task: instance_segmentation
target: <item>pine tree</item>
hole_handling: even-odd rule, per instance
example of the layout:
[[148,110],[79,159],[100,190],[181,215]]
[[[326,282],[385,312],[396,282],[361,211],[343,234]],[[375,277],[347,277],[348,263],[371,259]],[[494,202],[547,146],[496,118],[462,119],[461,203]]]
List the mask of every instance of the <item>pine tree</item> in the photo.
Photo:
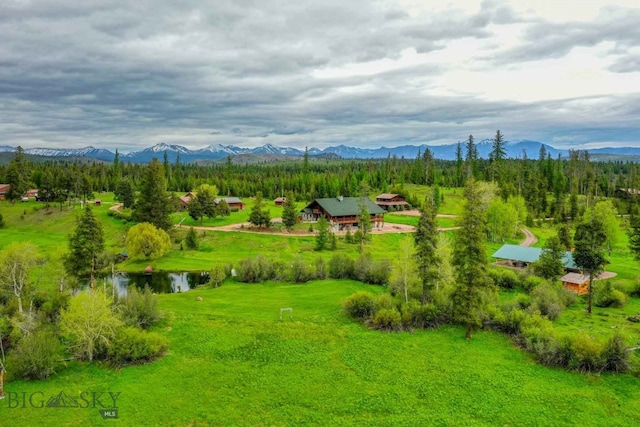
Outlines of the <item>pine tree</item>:
[[257,192],[254,200],[254,204],[252,208],[249,217],[249,222],[255,226],[261,228],[270,226],[270,212],[268,208],[269,207],[265,208],[264,203],[262,192]]
[[503,173],[504,160],[506,156],[504,137],[500,130],[497,130],[496,135],[492,143],[492,150],[489,156],[491,164],[490,166],[491,170],[491,180],[497,182],[501,190],[501,193],[505,201],[508,196],[508,191],[505,191],[505,185]]
[[534,271],[540,276],[553,282],[557,280],[563,275],[565,267],[564,264],[564,257],[566,252],[560,239],[556,236],[551,236],[546,242],[538,261],[534,265]]
[[194,227],[190,227],[185,238],[185,244],[187,248],[188,249],[193,250],[197,250],[199,245],[197,233]]
[[19,146],[14,157],[7,166],[6,173],[7,182],[10,186],[5,196],[13,205],[16,200],[21,200],[28,189],[29,183],[28,178],[30,174],[30,169],[29,162],[23,149]]
[[170,213],[170,203],[169,196],[167,192],[167,185],[162,164],[155,158],[148,164],[143,173],[140,189],[140,194],[132,216],[135,221],[140,222],[148,222],[158,228],[165,230],[169,229],[171,223],[169,215]]
[[629,247],[634,256],[635,260],[640,262],[640,218],[634,215],[631,220],[630,228],[628,232],[629,240]]
[[478,157],[478,153],[477,148],[475,144],[473,135],[469,135],[466,146],[466,156],[465,160],[466,164],[466,178],[469,179],[475,176],[476,164]]
[[293,192],[288,192],[286,196],[285,201],[283,205],[282,220],[284,226],[287,230],[291,230],[295,225],[297,221],[297,217],[296,204]]
[[575,249],[573,253],[573,257],[575,264],[589,275],[589,282],[588,305],[587,312],[591,314],[592,310],[594,287],[594,278],[603,271],[604,265],[608,262],[604,255],[605,244],[607,240],[607,236],[604,225],[597,218],[592,218],[590,221],[582,223],[577,226],[574,238]]
[[320,251],[324,250],[329,242],[330,234],[329,228],[329,224],[325,217],[321,216],[317,223],[316,248],[316,250]]
[[102,266],[100,263],[100,256],[104,250],[104,235],[102,227],[100,223],[94,215],[90,207],[87,206],[81,214],[77,217],[75,231],[70,235],[68,244],[69,252],[64,258],[64,264],[67,274],[78,278],[90,276],[90,286],[93,288],[95,283],[95,274]]
[[422,305],[426,304],[431,298],[431,294],[439,277],[439,273],[438,268],[441,262],[437,247],[438,241],[438,234],[436,217],[437,213],[434,201],[433,194],[428,194],[425,198],[423,205],[421,209],[421,213],[414,237],[414,242],[416,250],[417,268],[418,275],[422,284]]
[[118,193],[118,198],[123,204],[124,208],[130,208],[134,205],[135,199],[135,190],[131,181],[129,180],[122,180],[118,185],[117,189]]
[[481,191],[475,180],[470,179],[465,187],[464,195],[466,199],[460,223],[460,229],[456,231],[452,262],[455,268],[457,284],[452,296],[454,315],[454,319],[464,325],[466,338],[470,339],[473,330],[481,325],[480,313],[494,292],[493,284],[488,275],[488,262],[485,243],[486,235],[486,222]]

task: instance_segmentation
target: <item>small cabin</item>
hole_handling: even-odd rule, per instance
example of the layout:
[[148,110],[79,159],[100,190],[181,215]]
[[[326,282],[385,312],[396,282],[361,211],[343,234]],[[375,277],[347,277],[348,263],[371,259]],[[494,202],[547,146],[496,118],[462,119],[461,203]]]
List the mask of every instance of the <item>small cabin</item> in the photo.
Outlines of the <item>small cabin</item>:
[[6,193],[8,193],[10,189],[10,185],[8,184],[0,184],[0,200],[4,200],[6,195]]
[[573,272],[567,274],[560,279],[564,287],[574,292],[578,295],[583,295],[588,294],[589,290],[589,276],[582,274]]
[[100,200],[102,199],[96,199],[94,202],[94,206],[99,207],[97,206],[101,206],[102,201]]
[[382,208],[387,211],[391,209],[394,210],[403,210],[407,208],[409,204],[408,204],[403,196],[396,194],[389,194],[385,193],[377,196],[375,203]]
[[275,206],[282,206],[284,205],[286,201],[286,197],[279,197],[274,200]]
[[38,189],[30,189],[25,193],[24,197],[31,198],[38,200],[39,196],[38,195]]
[[246,208],[246,204],[240,199],[236,197],[224,197],[222,198],[216,198],[215,197],[214,202],[216,205],[220,203],[221,200],[227,201],[226,202],[230,209],[244,210]]

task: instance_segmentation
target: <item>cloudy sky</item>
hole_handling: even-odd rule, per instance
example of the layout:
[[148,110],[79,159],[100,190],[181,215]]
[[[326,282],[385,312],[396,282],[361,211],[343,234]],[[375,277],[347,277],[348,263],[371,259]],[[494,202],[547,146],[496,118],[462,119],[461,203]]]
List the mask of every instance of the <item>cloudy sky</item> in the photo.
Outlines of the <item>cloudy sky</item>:
[[492,137],[499,128],[509,140],[532,139],[559,147],[640,146],[640,1],[581,0],[479,1],[467,0],[294,0],[0,0],[0,145],[61,148],[77,148],[89,145],[128,152],[163,142],[195,148],[221,143],[248,147],[266,144],[318,148],[341,144],[363,147],[453,143],[473,134],[478,139]]

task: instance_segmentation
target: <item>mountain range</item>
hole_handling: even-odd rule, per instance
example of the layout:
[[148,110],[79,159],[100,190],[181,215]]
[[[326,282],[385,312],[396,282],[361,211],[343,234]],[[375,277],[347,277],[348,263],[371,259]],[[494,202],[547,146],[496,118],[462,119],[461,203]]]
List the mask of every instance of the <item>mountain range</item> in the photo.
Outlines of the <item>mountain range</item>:
[[[253,148],[247,148],[230,145],[214,144],[194,150],[178,145],[161,143],[142,150],[118,155],[122,162],[145,163],[155,157],[162,160],[166,152],[168,160],[174,163],[179,156],[181,162],[187,163],[211,160],[218,160],[239,155],[256,155],[303,156],[305,151],[291,147],[281,147],[268,144]],[[428,147],[436,159],[455,160],[458,143],[444,145],[407,145],[394,147],[366,148],[351,147],[343,145],[328,147],[324,149],[313,148],[307,149],[310,156],[329,155],[356,159],[396,157],[413,159],[420,153],[424,153]],[[82,157],[112,162],[116,154],[111,151],[90,146],[79,149],[29,148],[24,150],[26,154],[48,157]],[[521,158],[526,154],[530,158],[538,158],[541,146],[554,158],[568,156],[568,150],[558,149],[538,141],[522,140],[505,142],[506,157]],[[608,148],[588,149],[589,153],[598,155],[602,154],[620,156],[640,156],[640,147],[614,147]],[[476,145],[480,157],[487,158],[492,148],[492,140],[480,140]],[[0,146],[0,152],[14,152],[16,147]],[[466,151],[464,141],[461,145],[463,157]]]

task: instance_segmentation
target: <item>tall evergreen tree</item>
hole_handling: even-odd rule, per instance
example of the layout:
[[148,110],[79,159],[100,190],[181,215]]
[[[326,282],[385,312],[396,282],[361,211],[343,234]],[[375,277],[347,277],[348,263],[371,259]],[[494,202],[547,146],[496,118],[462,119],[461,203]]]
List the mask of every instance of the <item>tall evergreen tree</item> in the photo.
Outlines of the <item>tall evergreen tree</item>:
[[148,222],[158,228],[165,230],[169,229],[171,222],[169,217],[171,208],[163,166],[155,157],[147,166],[143,173],[139,197],[132,216],[135,221],[140,222]]
[[504,137],[500,130],[496,130],[496,135],[492,142],[492,150],[489,155],[491,176],[492,181],[497,182],[504,200],[508,199],[508,192],[504,191],[505,187],[503,166],[506,155]]
[[455,320],[465,326],[465,335],[467,339],[471,338],[473,330],[481,325],[480,313],[494,292],[493,284],[488,275],[488,262],[485,243],[486,237],[486,222],[481,191],[476,181],[472,179],[467,182],[464,193],[465,203],[460,222],[460,229],[456,231],[452,262],[455,268],[457,284],[452,296],[454,315]]
[[135,200],[135,189],[130,179],[120,181],[117,187],[118,200],[123,203],[124,208],[129,208],[133,207]]
[[471,178],[475,176],[476,168],[476,163],[478,159],[478,153],[477,148],[475,144],[473,135],[469,135],[466,146],[466,156],[465,160],[466,164],[466,177],[467,179]]
[[249,217],[249,222],[255,226],[261,228],[270,226],[270,213],[269,208],[264,206],[264,202],[262,192],[257,192],[254,200],[254,204],[251,210]]
[[295,225],[297,221],[297,215],[295,198],[293,192],[288,192],[286,196],[285,201],[283,205],[282,220],[284,226],[287,230],[291,230]]
[[438,253],[438,235],[436,215],[437,211],[433,194],[428,194],[425,199],[421,209],[421,213],[417,227],[414,236],[414,242],[416,250],[415,254],[417,261],[417,270],[422,286],[422,297],[421,301],[422,305],[426,304],[431,298],[434,287],[440,276],[439,271],[439,267],[442,261]]
[[24,195],[28,189],[29,184],[30,168],[29,162],[22,147],[18,146],[14,157],[9,164],[6,171],[7,182],[10,186],[5,196],[13,205],[16,200],[20,200]]
[[100,256],[104,250],[104,235],[102,227],[100,223],[94,215],[90,207],[86,206],[81,214],[77,217],[75,231],[70,235],[68,244],[69,252],[64,258],[64,266],[67,274],[77,278],[89,277],[91,287],[94,288],[96,272],[103,266],[100,263]]
[[557,236],[551,236],[546,242],[541,253],[538,261],[534,265],[534,269],[537,275],[554,282],[560,278],[563,274],[565,269],[564,262],[564,257],[566,253],[561,241]]
[[594,286],[594,278],[602,272],[607,261],[604,254],[605,244],[607,240],[607,236],[604,225],[596,218],[591,218],[590,221],[579,224],[576,229],[574,240],[575,249],[573,253],[573,257],[575,264],[589,275],[589,282],[588,305],[587,312],[591,315],[592,309]]
[[316,250],[320,251],[324,250],[329,243],[330,237],[329,223],[324,216],[321,216],[316,225],[317,230],[316,241]]
[[460,142],[458,142],[456,148],[456,186],[458,187],[462,186],[464,181],[463,174],[463,165],[464,161],[462,153],[462,146]]
[[636,261],[640,261],[640,217],[633,215],[631,221],[630,228],[628,232],[629,240],[629,247]]

